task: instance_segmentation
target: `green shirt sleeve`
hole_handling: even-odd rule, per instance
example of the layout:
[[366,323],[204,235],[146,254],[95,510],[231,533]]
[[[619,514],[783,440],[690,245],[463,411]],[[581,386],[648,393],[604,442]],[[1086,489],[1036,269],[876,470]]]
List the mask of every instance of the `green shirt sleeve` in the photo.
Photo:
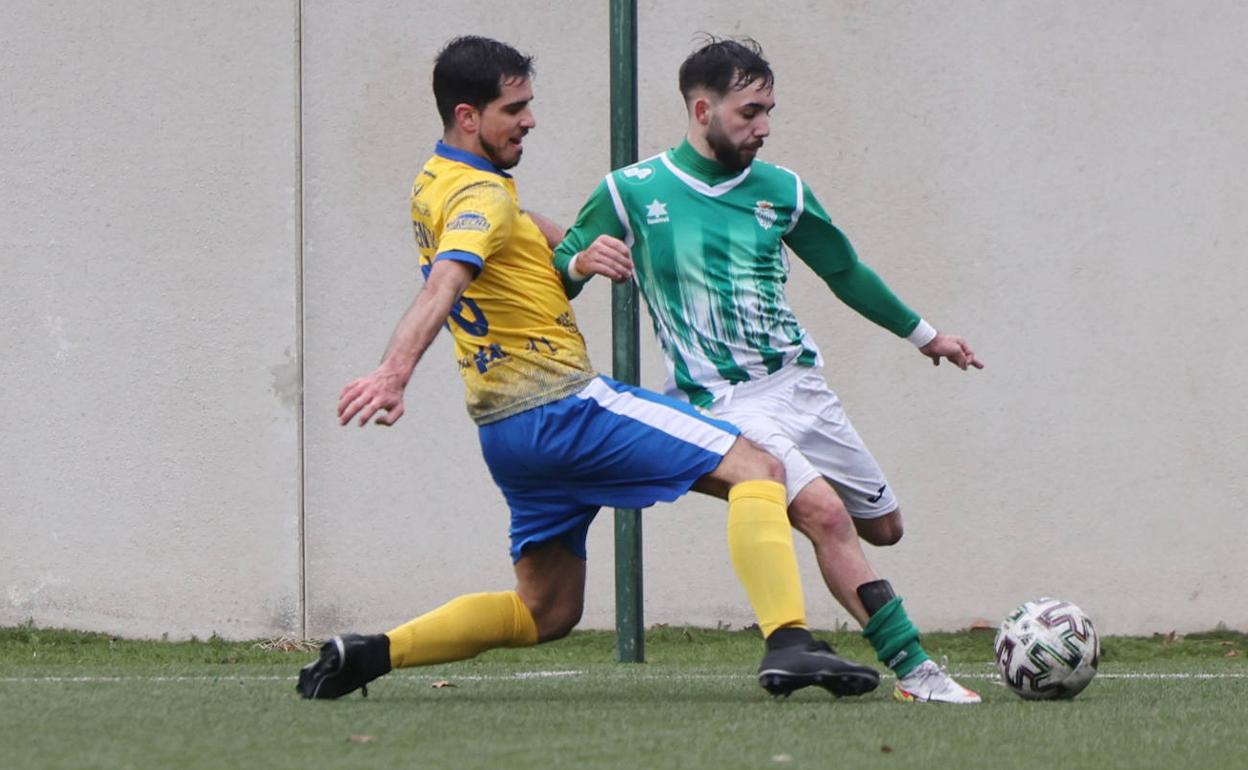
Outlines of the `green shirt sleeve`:
[[826,283],[840,300],[864,317],[901,337],[907,337],[918,324],[920,317],[900,300],[874,271],[860,260],[846,236],[836,227],[809,188],[803,181],[804,210],[794,228],[783,240]]
[[597,186],[580,211],[574,224],[554,251],[553,263],[560,276],[569,300],[579,294],[586,281],[576,281],[568,275],[568,264],[575,255],[588,248],[599,235],[609,235],[621,239],[625,239],[625,231],[617,215],[605,178]]

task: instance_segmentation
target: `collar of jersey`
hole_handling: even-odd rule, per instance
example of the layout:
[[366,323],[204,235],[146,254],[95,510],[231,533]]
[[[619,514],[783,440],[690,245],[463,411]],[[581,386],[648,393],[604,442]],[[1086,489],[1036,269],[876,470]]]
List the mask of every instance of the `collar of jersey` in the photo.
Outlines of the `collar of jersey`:
[[496,168],[492,163],[485,158],[474,153],[451,146],[439,140],[435,147],[435,154],[452,161],[463,163],[477,169],[496,174],[505,178],[512,178],[509,174]]
[[742,171],[734,173],[716,161],[706,158],[696,151],[686,139],[677,147],[662,156],[664,162],[675,175],[698,192],[715,197],[724,194],[739,185],[749,174],[752,167],[747,167]]

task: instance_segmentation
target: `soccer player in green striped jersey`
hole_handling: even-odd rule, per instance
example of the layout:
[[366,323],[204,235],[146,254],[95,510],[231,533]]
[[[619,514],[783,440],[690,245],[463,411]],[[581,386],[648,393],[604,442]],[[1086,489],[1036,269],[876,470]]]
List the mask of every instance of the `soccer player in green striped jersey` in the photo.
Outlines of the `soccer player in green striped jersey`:
[[901,301],[859,257],[799,175],[755,158],[770,130],[769,115],[775,104],[772,70],[755,42],[713,39],[683,62],[679,82],[689,113],[688,136],[680,146],[607,175],[592,194],[554,256],[570,297],[595,273],[619,281],[634,278],[644,296],[669,368],[667,391],[736,424],[746,435],[785,463],[789,521],[812,541],[825,582],[838,601],[861,623],[879,658],[898,674],[895,698],[913,702],[978,703],[979,696],[955,682],[922,648],[918,633],[888,581],[880,579],[866,560],[858,537],[878,545],[893,545],[902,535],[900,508],[890,486],[822,376],[820,350],[797,319],[784,295],[791,250],[823,279],[839,299],[865,317],[913,344],[936,365],[944,358],[963,370],[983,367],[963,338],[939,332]]

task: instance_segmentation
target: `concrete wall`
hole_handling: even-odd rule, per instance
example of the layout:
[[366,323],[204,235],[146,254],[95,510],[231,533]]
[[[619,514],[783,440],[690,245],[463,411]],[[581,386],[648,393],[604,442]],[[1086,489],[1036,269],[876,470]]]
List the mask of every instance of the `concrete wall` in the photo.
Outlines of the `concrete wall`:
[[0,219],[0,362],[0,586],[0,620],[143,634],[217,633],[253,637],[300,625],[297,255],[295,34],[290,6],[225,3],[52,4],[7,2],[0,32]]
[[[395,429],[339,429],[332,414],[340,386],[373,366],[419,282],[407,214],[407,187],[440,132],[428,87],[432,57],[449,36],[469,31],[500,37],[538,55],[537,126],[516,174],[525,203],[567,223],[608,165],[607,4],[413,3],[161,4],[128,0],[109,9],[69,12],[22,0],[0,32],[0,261],[0,468],[0,619],[142,634],[253,636],[386,628],[460,592],[509,587],[505,508],[481,461],[446,339],[437,341],[408,388],[408,413]],[[867,553],[903,594],[922,628],[957,628],[1045,592],[1076,600],[1110,633],[1248,626],[1243,602],[1248,420],[1235,387],[1248,373],[1234,327],[1247,285],[1243,126],[1248,96],[1230,73],[1244,72],[1248,11],[1235,3],[1039,3],[966,1],[941,3],[639,3],[642,155],[677,144],[685,123],[674,74],[699,30],[756,36],[774,64],[779,104],[764,157],[800,171],[869,263],[936,326],[967,335],[990,368],[969,374],[931,366],[907,345],[851,314],[804,266],[795,267],[790,297],[829,359],[828,375],[901,496],[909,532],[900,545]],[[725,556],[722,503],[692,497],[646,514],[647,622],[742,625],[750,618]],[[610,513],[592,531],[587,627],[613,622]],[[596,362],[610,367],[609,291],[594,284],[575,305]],[[822,588],[807,547],[800,546],[812,622],[827,627],[848,619]],[[659,386],[663,365],[643,326],[643,383]]]

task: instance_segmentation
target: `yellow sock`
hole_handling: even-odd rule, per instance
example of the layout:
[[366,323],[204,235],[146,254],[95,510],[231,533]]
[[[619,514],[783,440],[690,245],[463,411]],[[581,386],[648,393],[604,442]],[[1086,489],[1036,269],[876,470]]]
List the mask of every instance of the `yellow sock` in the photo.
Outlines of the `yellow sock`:
[[531,646],[537,643],[537,629],[531,613],[515,591],[470,594],[458,597],[437,608],[386,633],[390,643],[390,657],[393,668],[417,666],[468,659],[490,649],[501,647]]
[[738,483],[729,491],[728,541],[729,553],[736,572],[745,589],[765,638],[780,627],[805,627],[804,601],[790,525],[786,512],[785,487],[777,482],[759,480]]

